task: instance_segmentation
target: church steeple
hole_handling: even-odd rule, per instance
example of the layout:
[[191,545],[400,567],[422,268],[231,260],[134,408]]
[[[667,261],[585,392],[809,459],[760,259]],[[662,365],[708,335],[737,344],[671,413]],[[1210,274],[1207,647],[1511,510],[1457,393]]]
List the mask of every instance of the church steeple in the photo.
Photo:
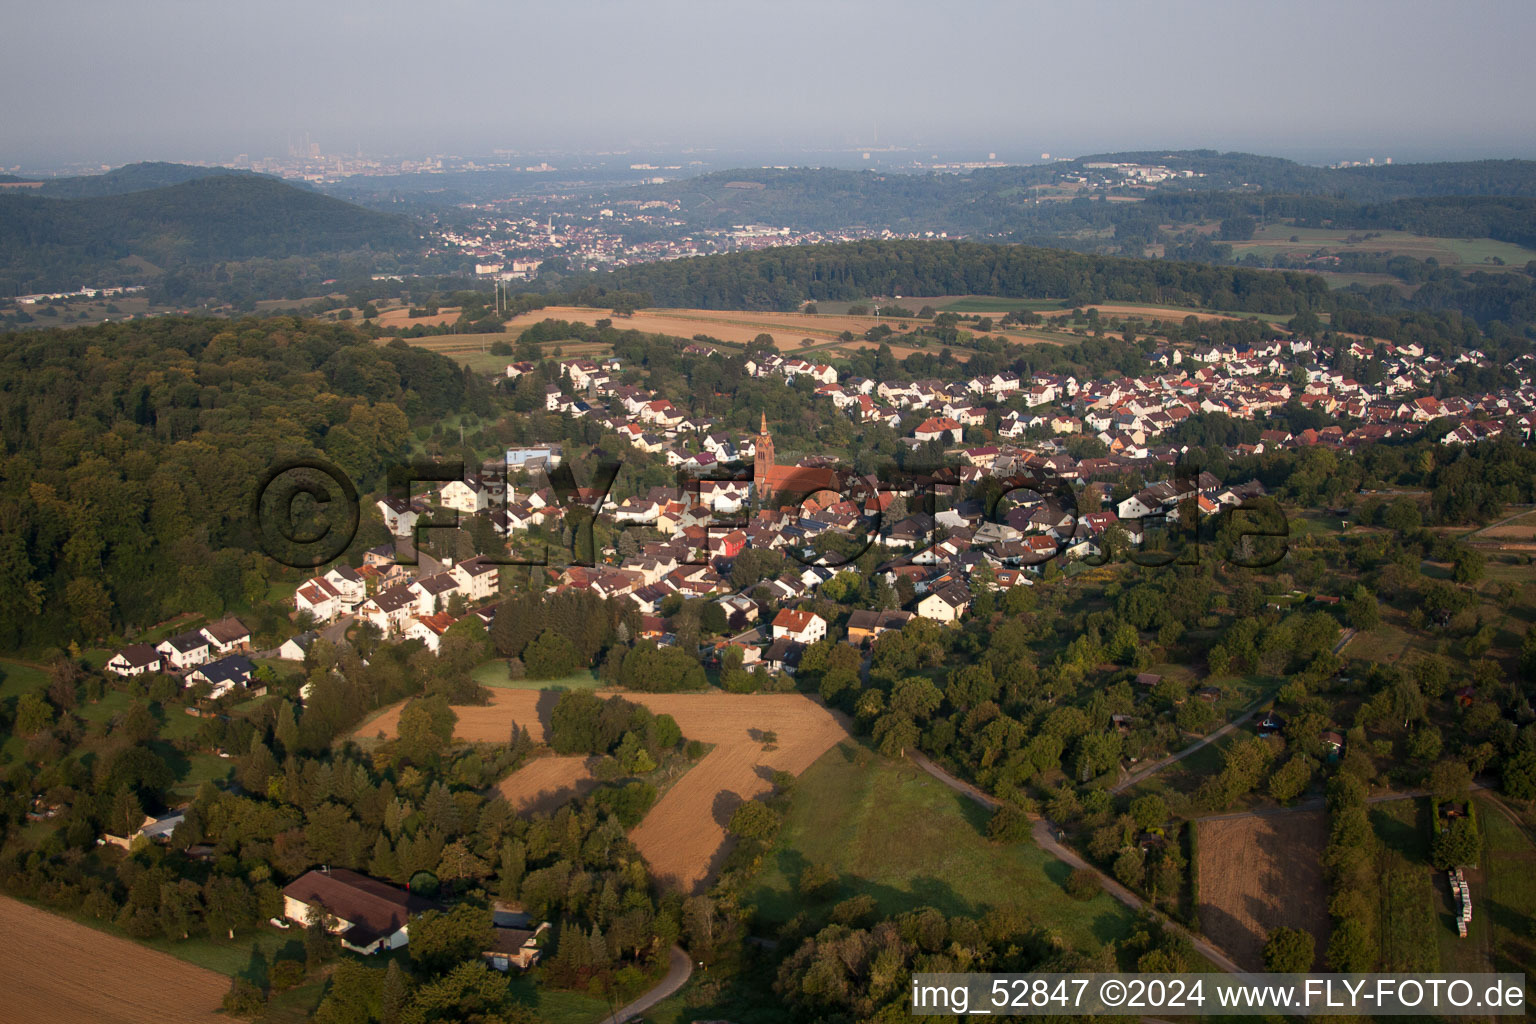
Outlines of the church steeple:
[[755,439],[754,484],[759,500],[765,500],[771,498],[773,492],[772,473],[776,465],[774,444],[766,422],[766,411],[761,418],[760,433]]

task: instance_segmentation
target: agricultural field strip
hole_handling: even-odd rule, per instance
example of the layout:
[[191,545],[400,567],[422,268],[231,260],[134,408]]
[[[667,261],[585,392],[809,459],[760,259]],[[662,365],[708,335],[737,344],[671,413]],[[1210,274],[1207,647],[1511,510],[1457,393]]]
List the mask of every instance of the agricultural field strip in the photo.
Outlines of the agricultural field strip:
[[52,1024],[96,1024],[103,1021],[151,1024],[214,1024],[228,1019],[217,1012],[229,981],[225,977],[129,941],[0,896],[0,944],[7,952],[0,960],[0,990],[6,994],[0,1020],[46,1021]]

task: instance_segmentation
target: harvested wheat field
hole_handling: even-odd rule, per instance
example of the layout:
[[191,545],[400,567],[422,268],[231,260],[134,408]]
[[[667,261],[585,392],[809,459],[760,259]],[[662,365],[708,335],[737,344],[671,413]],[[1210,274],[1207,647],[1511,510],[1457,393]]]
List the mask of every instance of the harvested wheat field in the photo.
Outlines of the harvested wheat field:
[[[610,319],[615,327],[690,339],[701,334],[720,341],[740,345],[752,341],[760,334],[769,334],[780,351],[815,358],[818,351],[839,341],[845,330],[861,338],[874,325],[917,327],[925,321],[844,315],[712,310],[688,308],[646,308],[628,317],[615,317],[610,310],[585,307],[553,306],[521,315],[508,322],[508,330],[513,338],[524,328],[547,319],[593,324],[600,319]],[[1002,334],[1017,342],[1059,342],[1063,340],[1022,331],[994,329],[994,334]],[[962,361],[969,357],[968,349],[954,349],[953,356]],[[900,331],[887,339],[893,346],[901,343]],[[855,347],[875,347],[874,343],[854,342]],[[801,342],[808,337],[814,345],[802,348]],[[941,346],[932,343],[934,353]]]
[[1320,860],[1327,838],[1326,813],[1321,811],[1297,811],[1263,815],[1241,815],[1200,821],[1198,827],[1201,930],[1244,969],[1263,970],[1262,946],[1269,931],[1284,924],[1313,934],[1320,963],[1328,938],[1327,897]]
[[592,772],[594,758],[582,756],[549,756],[534,759],[500,782],[498,790],[518,812],[551,812],[570,800],[590,792],[598,783]]
[[[737,804],[769,792],[774,770],[798,775],[848,733],[842,722],[820,703],[800,694],[742,695],[712,692],[689,694],[623,693],[625,698],[674,717],[686,738],[713,744],[715,748],[676,782],[630,835],[660,880],[689,892],[702,891],[727,851],[726,825]],[[514,722],[531,730],[535,737],[546,738],[549,715],[559,695],[551,691],[497,689],[488,705],[455,707],[457,737],[466,741],[505,742]],[[359,729],[361,735],[394,735],[400,710],[396,706]],[[764,732],[777,734],[773,749],[765,749]]]
[[381,311],[375,322],[381,327],[391,327],[408,328],[414,326],[439,326],[456,322],[460,315],[460,309],[456,307],[443,308],[435,315],[411,318],[409,307],[402,307]]
[[214,1024],[228,1019],[216,1012],[229,985],[229,978],[10,899],[0,898],[0,945],[7,953],[0,961],[0,1022],[64,1024],[115,1024],[121,1022]]

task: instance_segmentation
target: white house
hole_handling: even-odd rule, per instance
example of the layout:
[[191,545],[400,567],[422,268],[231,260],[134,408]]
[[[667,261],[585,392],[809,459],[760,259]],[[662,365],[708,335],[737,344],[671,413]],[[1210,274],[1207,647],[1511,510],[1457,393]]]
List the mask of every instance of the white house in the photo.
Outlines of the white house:
[[417,597],[416,613],[425,615],[446,609],[449,599],[460,590],[458,581],[450,570],[417,580],[408,585],[408,590]]
[[174,669],[189,669],[210,660],[210,644],[197,630],[169,638],[156,646],[156,650],[165,655],[168,665]]
[[249,647],[251,639],[250,631],[235,616],[228,616],[203,628],[199,632],[209,643],[212,653],[223,655]]
[[497,593],[499,586],[499,568],[497,564],[475,557],[463,561],[452,567],[450,573],[468,602],[474,602],[488,599]]
[[946,416],[928,418],[915,430],[913,436],[919,441],[927,442],[938,440],[948,440],[953,443],[960,443],[962,439],[963,429],[958,422]]
[[323,578],[336,592],[343,612],[350,613],[366,599],[366,580],[354,569],[345,565],[339,565],[326,572]]
[[438,653],[442,637],[455,621],[447,612],[441,612],[432,615],[413,617],[406,626],[403,632],[403,639],[420,639],[433,654]]
[[932,590],[916,604],[915,611],[921,617],[945,623],[957,622],[970,606],[971,596],[965,588],[958,584],[951,584]]
[[439,501],[445,507],[467,515],[474,514],[485,510],[492,504],[493,488],[478,478],[467,480],[456,480],[445,483],[439,490]]
[[412,536],[419,515],[408,501],[392,498],[382,498],[376,504],[386,527],[395,536],[405,537]]
[[301,585],[295,592],[295,606],[297,611],[308,613],[317,622],[331,622],[341,613],[341,602],[340,595],[332,585],[323,578],[317,577]]
[[827,622],[814,613],[786,608],[779,611],[772,623],[772,636],[775,640],[786,639],[802,644],[811,644],[825,638],[827,630]]
[[385,589],[366,601],[359,609],[359,617],[373,625],[386,637],[399,631],[413,614],[418,611],[419,595],[404,585]]
[[283,889],[285,918],[306,927],[312,916],[321,921],[329,933],[339,936],[344,948],[366,955],[401,948],[409,943],[408,923],[410,916],[430,910],[442,910],[441,906],[404,890],[349,870],[334,868],[308,871]]
[[117,675],[128,677],[161,670],[163,656],[157,649],[147,644],[137,644],[127,646],[117,653],[106,663],[105,668]]

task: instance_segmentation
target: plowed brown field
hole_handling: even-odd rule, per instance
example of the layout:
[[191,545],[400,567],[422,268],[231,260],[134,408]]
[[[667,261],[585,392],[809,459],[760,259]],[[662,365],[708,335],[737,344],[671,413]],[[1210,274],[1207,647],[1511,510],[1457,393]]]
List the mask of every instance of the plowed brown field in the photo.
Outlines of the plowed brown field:
[[229,985],[227,977],[10,899],[0,898],[0,977],[0,1022],[23,1024],[105,1024],[119,1022],[154,1024],[215,1024],[228,1019],[216,1012]]
[[1327,839],[1326,813],[1321,811],[1298,811],[1267,815],[1242,815],[1199,822],[1200,921],[1203,931],[1245,969],[1263,970],[1262,946],[1269,931],[1284,925],[1312,932],[1319,958],[1326,948],[1329,931],[1326,894],[1320,858]]
[[534,759],[499,783],[498,790],[518,812],[532,811],[551,812],[574,797],[584,795],[597,785],[591,769],[593,759],[582,756],[551,756]]
[[[739,695],[714,692],[699,694],[622,694],[625,698],[674,717],[685,737],[713,744],[715,748],[673,785],[630,836],[660,880],[689,892],[702,891],[728,849],[725,827],[736,805],[770,791],[772,772],[782,770],[798,775],[848,733],[843,723],[820,703],[800,694]],[[529,728],[537,736],[545,736],[554,696],[537,691],[503,689],[493,691],[490,705],[456,707],[456,736],[467,741],[504,742],[514,722]],[[397,706],[361,728],[362,735],[394,735],[398,719]],[[775,749],[765,750],[762,733],[776,733]]]

